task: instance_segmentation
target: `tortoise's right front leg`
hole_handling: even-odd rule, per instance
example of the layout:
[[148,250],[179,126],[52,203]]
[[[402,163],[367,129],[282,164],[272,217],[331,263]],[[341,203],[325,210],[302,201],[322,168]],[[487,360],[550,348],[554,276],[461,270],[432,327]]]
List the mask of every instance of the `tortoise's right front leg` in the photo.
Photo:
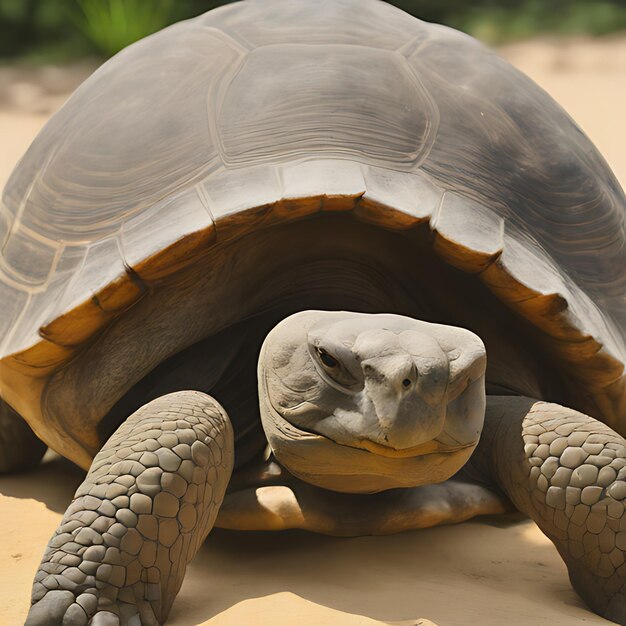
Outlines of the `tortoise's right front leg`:
[[572,585],[596,613],[626,626],[626,442],[623,437],[601,422],[566,407],[521,397],[500,397],[488,396],[483,436],[469,464],[487,478],[495,479],[517,508],[529,515],[553,542],[567,565]]
[[71,626],[156,625],[164,622],[183,581],[186,566],[213,526],[232,471],[234,452],[232,426],[222,407],[209,396],[193,390],[167,395],[148,403],[125,421],[97,454],[90,470],[47,548],[34,582],[31,607],[26,626]]

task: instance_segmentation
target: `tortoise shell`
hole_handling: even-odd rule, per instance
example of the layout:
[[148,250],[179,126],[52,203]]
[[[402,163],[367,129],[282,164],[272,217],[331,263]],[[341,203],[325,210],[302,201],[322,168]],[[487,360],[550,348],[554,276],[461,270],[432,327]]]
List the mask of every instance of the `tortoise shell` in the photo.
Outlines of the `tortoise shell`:
[[[274,269],[263,272],[263,255],[254,262],[238,262],[261,236],[279,257],[286,237],[300,237],[300,247],[322,240],[340,223],[351,234],[332,253],[349,263],[352,242],[378,232],[387,239],[420,232],[434,260],[510,309],[537,341],[566,382],[568,401],[626,434],[624,366],[625,200],[622,190],[597,150],[561,108],[534,83],[472,38],[445,27],[422,22],[379,0],[252,0],[232,4],[170,27],[123,50],[93,74],[41,131],[9,179],[0,207],[0,393],[49,445],[85,467],[101,444],[94,425],[131,385],[176,351],[268,306]],[[152,319],[175,301],[150,297],[191,280],[190,269],[200,264],[210,277],[205,324],[147,350],[133,351],[135,339],[125,318]],[[99,375],[122,350],[134,354],[106,385],[97,385]],[[70,409],[80,393],[98,400],[87,413]],[[54,401],[65,392],[63,407]]]

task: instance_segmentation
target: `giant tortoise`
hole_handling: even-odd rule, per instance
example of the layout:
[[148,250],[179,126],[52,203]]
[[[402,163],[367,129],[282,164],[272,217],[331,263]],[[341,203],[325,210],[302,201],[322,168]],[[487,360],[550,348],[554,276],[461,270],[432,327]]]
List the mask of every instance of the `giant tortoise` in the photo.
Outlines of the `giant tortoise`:
[[532,517],[562,555],[574,587],[595,612],[626,625],[626,483],[624,343],[625,197],[607,165],[575,123],[535,84],[471,38],[445,27],[422,22],[378,0],[251,0],[226,6],[161,31],[123,50],[83,84],[37,137],[6,185],[0,206],[2,463],[5,470],[38,462],[45,444],[89,471],[46,550],[35,580],[27,625],[163,624],[191,560],[213,525],[234,529],[301,528],[336,535],[391,533],[516,509]]

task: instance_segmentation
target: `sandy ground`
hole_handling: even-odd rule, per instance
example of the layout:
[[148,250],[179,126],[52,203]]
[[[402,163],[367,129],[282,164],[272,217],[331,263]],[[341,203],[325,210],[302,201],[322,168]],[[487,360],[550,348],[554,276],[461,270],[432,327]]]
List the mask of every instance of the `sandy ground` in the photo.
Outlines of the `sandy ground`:
[[[441,626],[487,625],[549,625],[560,626],[609,624],[588,611],[570,587],[565,568],[553,547],[532,522],[516,517],[482,519],[460,525],[379,538],[335,539],[300,533],[266,534],[237,534],[215,530],[190,567],[169,622],[172,626],[309,625],[365,626],[371,624],[417,625],[422,617]],[[576,40],[565,42],[537,41],[510,46],[500,51],[547,90],[569,111],[605,155],[622,184],[626,185],[626,120],[626,37],[594,41]],[[28,607],[31,580],[45,545],[81,479],[81,472],[65,461],[48,454],[46,462],[29,475],[0,478],[0,625],[12,626],[22,623]],[[90,67],[81,65],[69,71],[55,68],[32,72],[0,67],[0,187],[41,126]]]

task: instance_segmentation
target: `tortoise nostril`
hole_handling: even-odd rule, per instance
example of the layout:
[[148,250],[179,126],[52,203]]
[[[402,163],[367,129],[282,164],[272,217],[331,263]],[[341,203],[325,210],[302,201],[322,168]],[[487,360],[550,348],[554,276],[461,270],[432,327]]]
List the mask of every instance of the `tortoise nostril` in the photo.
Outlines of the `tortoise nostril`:
[[403,387],[408,388],[411,384],[411,380],[407,378],[405,378],[402,382]]

